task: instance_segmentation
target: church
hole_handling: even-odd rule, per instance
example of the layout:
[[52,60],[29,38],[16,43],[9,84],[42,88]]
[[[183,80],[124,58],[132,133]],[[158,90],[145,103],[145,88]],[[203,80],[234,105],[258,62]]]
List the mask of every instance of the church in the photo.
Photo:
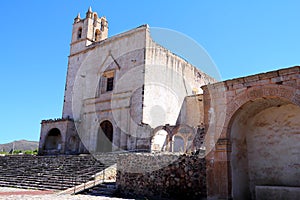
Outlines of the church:
[[205,159],[207,199],[265,199],[262,197],[277,197],[283,194],[289,200],[299,194],[300,178],[300,163],[299,159],[300,139],[300,67],[296,66],[234,79],[218,82],[182,58],[176,55],[153,40],[147,24],[108,38],[108,20],[100,16],[90,8],[83,19],[79,15],[74,19],[63,106],[62,117],[58,119],[42,120],[39,148],[39,155],[76,154],[106,152],[177,152],[182,153],[200,151]]
[[[74,19],[64,99],[62,118],[53,120],[43,120],[42,124],[39,149],[39,154],[44,155],[51,154],[72,154],[119,151],[185,151],[194,149],[193,141],[195,133],[199,132],[203,123],[203,117],[201,112],[193,114],[189,112],[193,109],[187,107],[193,104],[201,110],[202,92],[201,86],[215,82],[215,79],[206,74],[180,57],[152,40],[149,25],[143,25],[112,37],[108,38],[108,20],[104,17],[100,17],[89,8],[84,19],[81,19],[79,15]],[[179,132],[189,132],[183,135]],[[187,114],[191,114],[188,119]]]

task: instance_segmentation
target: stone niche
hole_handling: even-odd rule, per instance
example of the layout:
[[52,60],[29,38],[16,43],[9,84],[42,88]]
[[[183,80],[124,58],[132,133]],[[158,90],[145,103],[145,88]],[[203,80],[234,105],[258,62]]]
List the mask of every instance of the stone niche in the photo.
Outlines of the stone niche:
[[85,148],[81,142],[76,130],[73,120],[69,119],[57,119],[53,120],[43,120],[41,124],[42,125],[41,130],[39,146],[39,155],[47,155],[68,154],[75,154],[84,153]]
[[[279,191],[286,191],[278,188],[269,189],[265,188],[270,186],[293,187],[299,187],[300,183],[299,176],[299,149],[299,143],[294,141],[299,141],[299,136],[300,125],[299,121],[300,115],[300,108],[292,104],[284,104],[282,105],[265,109],[249,117],[250,111],[256,111],[252,105],[245,106],[244,110],[248,111],[241,112],[236,117],[232,125],[231,133],[233,146],[231,155],[233,192],[232,193],[235,200],[246,196],[250,199],[265,199],[254,196],[269,192],[279,194]],[[256,186],[264,186],[266,187],[257,189]],[[265,99],[261,102],[271,102]],[[276,100],[279,104],[280,101]],[[255,105],[259,104],[254,102]],[[247,109],[249,106],[250,110]]]

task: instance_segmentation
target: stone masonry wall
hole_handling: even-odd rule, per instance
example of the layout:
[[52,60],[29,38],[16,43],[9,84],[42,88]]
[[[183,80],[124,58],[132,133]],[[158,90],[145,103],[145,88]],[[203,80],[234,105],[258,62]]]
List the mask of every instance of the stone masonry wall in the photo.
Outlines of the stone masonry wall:
[[161,154],[141,153],[137,153],[135,154],[126,154],[120,155],[117,165],[118,172],[117,173],[117,183],[119,191],[122,195],[133,197],[146,197],[150,199],[160,199],[164,198],[177,199],[200,199],[206,196],[206,174],[205,159],[198,158],[198,155]]

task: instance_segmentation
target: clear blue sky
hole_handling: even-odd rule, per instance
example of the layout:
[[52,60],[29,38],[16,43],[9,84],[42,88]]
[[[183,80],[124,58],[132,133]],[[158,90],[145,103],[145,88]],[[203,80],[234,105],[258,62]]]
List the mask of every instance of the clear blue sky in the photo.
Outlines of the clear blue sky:
[[199,0],[191,1],[161,1],[156,0],[146,1],[137,0],[133,1],[99,0],[91,1],[85,0],[80,1],[54,0],[48,1],[34,0],[26,1],[8,0],[10,1],[0,1],[1,32],[0,30],[1,52],[0,64],[2,76],[0,82],[1,99],[0,106],[0,144],[18,139],[39,140],[40,126],[41,119],[57,118],[61,117],[66,73],[73,20],[79,11],[84,16],[89,6],[100,15],[105,15],[109,22],[109,35],[111,36],[147,23],[151,26],[169,28],[183,33],[192,38],[205,48],[216,64],[221,74],[223,80],[296,65],[300,65],[300,1],[203,1]]

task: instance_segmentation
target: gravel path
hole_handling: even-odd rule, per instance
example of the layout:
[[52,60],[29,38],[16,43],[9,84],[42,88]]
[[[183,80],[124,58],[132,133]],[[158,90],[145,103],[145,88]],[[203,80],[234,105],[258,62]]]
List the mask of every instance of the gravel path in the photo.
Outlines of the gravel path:
[[[85,195],[59,195],[55,193],[53,194],[45,194],[45,191],[33,190],[20,189],[16,188],[0,187],[0,199],[11,200],[21,199],[24,200],[124,200],[126,199],[105,197]],[[43,193],[44,191],[44,194],[40,194]],[[32,193],[30,194],[27,193]]]

